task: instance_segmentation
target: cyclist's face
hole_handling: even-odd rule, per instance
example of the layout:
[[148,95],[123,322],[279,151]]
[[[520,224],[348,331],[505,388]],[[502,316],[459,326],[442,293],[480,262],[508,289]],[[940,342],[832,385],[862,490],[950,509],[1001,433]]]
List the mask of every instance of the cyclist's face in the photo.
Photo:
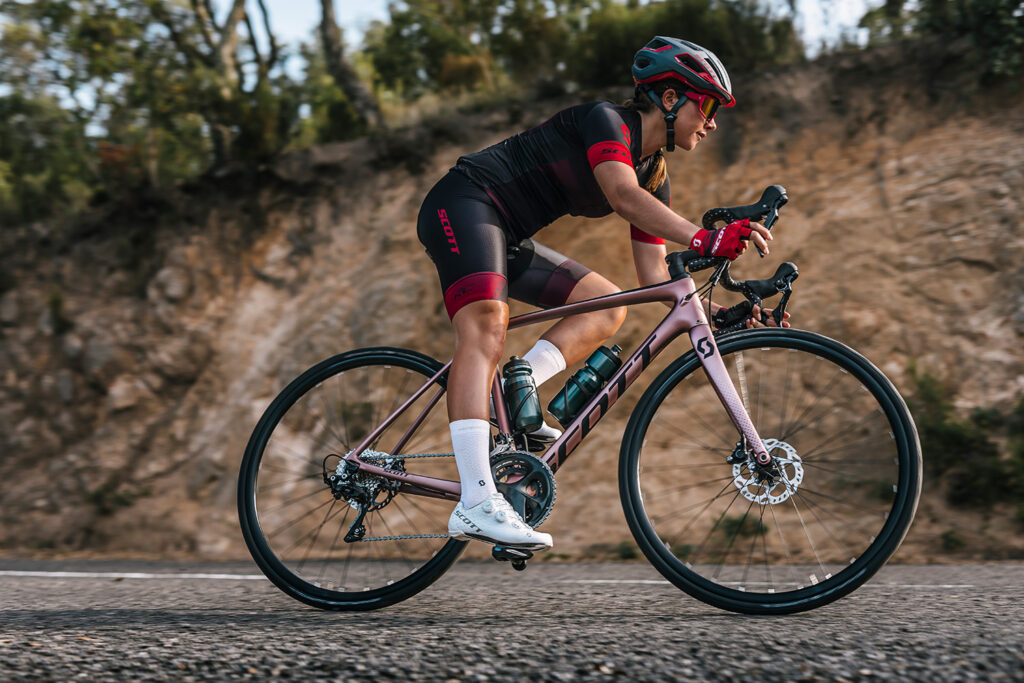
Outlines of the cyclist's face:
[[717,128],[716,119],[707,120],[701,112],[695,100],[689,100],[680,108],[675,127],[676,146],[690,151],[705,137]]

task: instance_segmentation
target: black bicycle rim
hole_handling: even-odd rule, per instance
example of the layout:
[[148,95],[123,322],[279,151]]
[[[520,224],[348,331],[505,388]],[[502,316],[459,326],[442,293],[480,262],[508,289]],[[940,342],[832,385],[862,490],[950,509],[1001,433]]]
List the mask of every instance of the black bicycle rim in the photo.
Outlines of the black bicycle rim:
[[[410,371],[412,379],[393,389],[384,407],[368,409],[361,419],[367,433],[374,421],[382,419],[443,366],[438,361],[413,351],[387,347],[376,347],[341,354],[317,364],[292,381],[272,402],[255,428],[247,446],[239,477],[238,500],[240,522],[247,545],[254,559],[271,581],[292,597],[319,608],[339,610],[365,610],[381,608],[410,597],[432,583],[452,565],[467,544],[461,541],[437,539],[438,548],[420,564],[406,560],[410,570],[408,575],[369,590],[347,591],[332,590],[318,585],[279,557],[261,526],[257,500],[259,474],[268,444],[290,409],[324,383],[346,371],[365,368],[396,368]],[[340,541],[357,512],[345,509],[347,502],[334,500],[326,484],[305,481],[310,493],[323,513],[324,524],[331,521],[334,525],[327,533],[340,548],[348,548],[349,557],[353,551]],[[343,456],[345,446],[353,446],[359,435],[335,426],[322,440],[335,443],[317,444],[315,460],[305,460],[301,480],[321,473],[310,471],[318,458],[332,450]],[[386,506],[380,511],[384,524],[377,528],[387,533],[403,518],[409,520],[409,514],[405,512],[389,524],[383,516],[388,510]],[[419,507],[424,499],[399,492],[393,499]],[[383,555],[368,558],[382,565],[395,559]],[[355,408],[330,405],[331,411],[357,410],[361,404]],[[339,462],[340,458],[328,460],[329,471]],[[418,410],[426,400],[426,396],[414,407]],[[443,387],[446,377],[439,379],[439,387]],[[318,528],[314,543],[322,532]]]
[[[654,381],[633,413],[624,437],[620,465],[620,491],[629,524],[643,552],[667,579],[693,596],[727,610],[763,614],[796,612],[823,605],[845,595],[867,580],[896,551],[912,520],[920,490],[920,452],[914,425],[902,399],[882,373],[859,354],[831,339],[811,333],[793,330],[756,330],[727,335],[718,344],[728,363],[735,352],[755,349],[794,351],[802,358],[812,355],[834,364],[842,371],[838,376],[848,383],[851,376],[876,403],[890,429],[897,472],[892,475],[892,501],[868,502],[868,507],[884,510],[884,524],[850,563],[817,577],[810,575],[809,585],[776,592],[760,592],[756,582],[735,581],[737,588],[704,576],[714,564],[707,562],[695,570],[699,558],[686,557],[693,550],[674,548],[659,533],[658,525],[652,522],[640,491],[641,454],[649,427],[668,396],[688,377],[704,377],[693,351],[679,358]],[[730,544],[720,559],[723,575],[739,573],[726,562],[730,552],[736,552],[749,541],[751,558],[758,543],[764,543],[764,564],[772,581],[770,554],[765,532],[772,525],[763,515],[773,504],[757,502],[756,520],[748,514],[756,502],[751,500],[742,516],[726,517],[724,511],[697,550],[712,556],[715,544],[708,545],[708,538],[722,538],[718,545]],[[719,448],[717,455],[708,456],[707,463],[691,467],[687,475],[708,477],[708,486],[721,486],[721,496],[728,496],[733,490],[730,474],[714,464],[729,455],[729,444],[705,444]],[[803,497],[804,505],[826,530],[831,521],[821,522],[824,494],[810,487]],[[827,468],[809,460],[802,463],[809,477],[824,474],[840,466],[829,463]],[[734,493],[735,499],[764,497],[748,489]],[[766,439],[773,431],[766,424],[760,435]],[[801,492],[790,495],[795,509]],[[749,521],[751,529],[745,534],[740,531]],[[722,407],[708,406],[724,415]],[[758,414],[750,415],[758,425]],[[687,487],[685,476],[679,483]],[[805,525],[808,541],[812,538]],[[813,381],[829,381],[815,377]]]

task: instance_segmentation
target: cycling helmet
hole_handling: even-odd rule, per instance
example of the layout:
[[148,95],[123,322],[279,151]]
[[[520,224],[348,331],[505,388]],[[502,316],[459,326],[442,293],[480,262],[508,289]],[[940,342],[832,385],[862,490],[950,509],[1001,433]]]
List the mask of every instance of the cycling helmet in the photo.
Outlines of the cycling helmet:
[[692,90],[715,97],[725,107],[735,106],[735,99],[731,93],[731,81],[723,64],[714,53],[696,44],[673,37],[657,36],[634,55],[632,71],[637,97],[646,96],[664,113],[667,126],[667,151],[674,150],[674,122],[678,110],[687,99],[682,96],[670,112],[662,106],[661,99],[654,91],[653,84],[670,80],[679,81]]

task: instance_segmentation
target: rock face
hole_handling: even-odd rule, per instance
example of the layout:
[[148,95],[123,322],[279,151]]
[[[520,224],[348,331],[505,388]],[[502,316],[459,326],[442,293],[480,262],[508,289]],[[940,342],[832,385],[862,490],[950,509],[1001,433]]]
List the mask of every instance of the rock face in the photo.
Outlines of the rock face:
[[[273,178],[248,187],[199,191],[164,220],[128,219],[128,232],[145,235],[146,249],[124,250],[111,237],[85,237],[55,255],[37,241],[22,241],[0,262],[17,284],[0,297],[0,548],[12,552],[62,550],[216,557],[245,556],[234,508],[235,477],[248,435],[266,405],[291,378],[313,363],[345,349],[380,344],[410,347],[440,358],[449,358],[452,338],[432,265],[414,235],[420,199],[461,153],[481,148],[542,120],[569,101],[532,104],[514,125],[491,116],[460,121],[460,132],[434,148],[422,174],[380,165],[368,140],[284,158]],[[740,107],[722,113],[719,129],[694,151],[669,154],[673,209],[695,221],[708,207],[752,202],[768,184],[784,184],[790,197],[767,260],[747,256],[736,268],[740,276],[761,278],[786,259],[802,269],[791,307],[795,324],[839,339],[863,352],[905,390],[911,361],[953,382],[963,405],[1008,406],[1024,394],[1024,228],[1024,99],[1019,95],[973,93],[972,85],[942,81],[947,52],[910,60],[898,47],[758,75],[739,84]],[[559,503],[545,529],[557,536],[562,553],[579,554],[594,543],[629,538],[616,495],[618,441],[641,387],[634,388],[559,475]],[[951,511],[934,492],[928,492],[901,556],[931,560],[941,551],[940,535],[953,525],[979,554],[1021,553],[1024,541],[1007,520]],[[623,220],[566,218],[541,231],[537,238],[630,289],[636,282]],[[639,308],[613,341],[629,348],[655,323],[659,312]],[[541,330],[522,329],[509,335],[507,354],[522,354]]]

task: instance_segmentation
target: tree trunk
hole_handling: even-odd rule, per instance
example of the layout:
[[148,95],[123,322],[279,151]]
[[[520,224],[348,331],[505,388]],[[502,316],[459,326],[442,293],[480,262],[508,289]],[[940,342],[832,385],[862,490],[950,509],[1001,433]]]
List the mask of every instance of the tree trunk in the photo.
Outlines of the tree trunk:
[[335,19],[333,0],[321,0],[322,15],[320,27],[320,32],[327,68],[334,81],[349,100],[356,112],[371,127],[378,127],[382,121],[380,110],[375,98],[359,79],[356,73],[346,61],[344,57],[340,30]]

